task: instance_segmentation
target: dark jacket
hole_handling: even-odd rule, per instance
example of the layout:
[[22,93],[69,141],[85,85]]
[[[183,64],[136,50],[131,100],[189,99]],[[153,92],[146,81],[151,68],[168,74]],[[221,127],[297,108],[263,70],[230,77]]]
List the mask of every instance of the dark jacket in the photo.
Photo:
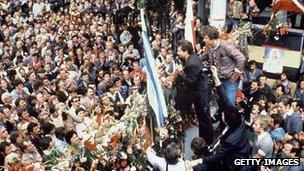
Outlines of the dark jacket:
[[199,91],[201,87],[203,82],[202,75],[202,69],[203,65],[201,59],[195,54],[191,54],[187,60],[184,65],[184,69],[183,73],[179,76],[180,81],[184,82],[187,89],[187,91]]
[[296,112],[293,112],[290,116],[286,116],[286,117],[284,121],[284,128],[285,132],[290,134],[293,135],[297,133],[300,133],[302,131],[303,127],[303,123],[301,119],[300,113]]
[[203,159],[203,163],[209,165],[213,165],[217,163],[222,162],[224,167],[228,170],[237,170],[241,169],[234,165],[234,160],[238,158],[248,158],[250,153],[250,147],[246,129],[245,128],[243,124],[241,124],[237,129],[233,130],[228,129],[228,130],[223,136],[221,140],[221,144],[219,148],[215,153],[215,154],[208,156]]

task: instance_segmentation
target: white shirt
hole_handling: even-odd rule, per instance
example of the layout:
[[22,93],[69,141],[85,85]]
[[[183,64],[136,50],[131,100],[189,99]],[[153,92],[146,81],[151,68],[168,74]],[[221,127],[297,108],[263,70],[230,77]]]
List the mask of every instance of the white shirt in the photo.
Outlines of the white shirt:
[[42,11],[44,7],[44,3],[35,3],[33,6],[33,12],[35,17],[37,17]]
[[[161,171],[166,171],[166,166],[167,164],[164,158],[163,158],[156,156],[155,152],[151,149],[149,150],[147,150],[147,155],[149,162],[151,162],[152,165],[157,166],[160,170]],[[186,167],[185,162],[181,159],[179,159],[178,163],[174,165],[168,164],[168,171],[186,171]]]

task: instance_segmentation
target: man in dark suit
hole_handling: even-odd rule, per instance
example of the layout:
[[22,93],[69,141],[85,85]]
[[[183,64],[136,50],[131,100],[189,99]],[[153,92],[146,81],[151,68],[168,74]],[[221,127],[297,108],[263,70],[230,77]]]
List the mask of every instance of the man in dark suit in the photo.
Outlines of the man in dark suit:
[[301,132],[303,127],[303,122],[302,122],[300,113],[298,111],[294,111],[290,106],[291,100],[288,98],[284,98],[279,101],[278,102],[278,112],[283,116],[284,120],[284,128],[285,132],[291,135],[293,135]]
[[222,135],[219,139],[218,144],[219,142],[219,147],[217,148],[214,147],[213,154],[208,156],[202,156],[202,158],[194,161],[191,164],[194,171],[215,170],[226,170],[230,171],[241,170],[250,170],[250,167],[246,166],[237,166],[234,164],[234,160],[240,158],[248,158],[250,154],[250,146],[248,137],[247,130],[242,123],[241,117],[235,108],[231,107],[227,102],[228,100],[226,96],[224,95],[225,91],[222,85],[220,80],[217,75],[216,67],[211,67],[214,79],[215,86],[216,86],[220,96],[223,100],[223,109],[224,114],[222,118],[228,129],[224,130]]
[[178,45],[178,54],[180,58],[183,62],[185,66],[179,65],[176,68],[178,76],[178,80],[185,83],[184,84],[186,88],[183,93],[186,99],[179,99],[182,100],[187,100],[187,104],[185,104],[184,108],[191,108],[191,105],[194,104],[195,110],[196,115],[199,123],[199,133],[200,137],[204,138],[207,144],[211,144],[213,141],[213,132],[211,118],[209,111],[209,104],[210,90],[208,86],[208,81],[203,79],[207,79],[207,77],[203,77],[202,73],[202,69],[203,65],[199,57],[193,52],[193,48],[192,43],[186,40],[181,40]]

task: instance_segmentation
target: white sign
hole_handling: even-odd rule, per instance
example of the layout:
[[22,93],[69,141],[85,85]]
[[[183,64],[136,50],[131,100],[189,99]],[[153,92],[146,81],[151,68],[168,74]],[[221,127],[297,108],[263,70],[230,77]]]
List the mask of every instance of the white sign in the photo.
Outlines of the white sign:
[[220,29],[224,26],[225,22],[226,16],[227,0],[212,0],[210,3],[210,22],[209,20],[210,25],[216,27],[216,28]]

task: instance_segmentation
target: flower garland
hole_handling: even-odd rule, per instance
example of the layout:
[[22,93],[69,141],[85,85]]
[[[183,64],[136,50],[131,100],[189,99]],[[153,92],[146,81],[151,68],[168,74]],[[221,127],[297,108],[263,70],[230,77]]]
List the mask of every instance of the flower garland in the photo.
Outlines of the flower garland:
[[287,34],[289,34],[288,33],[287,29],[291,28],[291,23],[289,22],[283,22],[279,21],[277,13],[273,13],[270,18],[270,20],[268,24],[266,24],[263,30],[262,34],[263,34],[265,38],[269,38],[270,36],[274,36],[274,39],[277,41],[283,36]]
[[145,97],[140,101],[135,101],[131,108],[127,109],[125,115],[118,121],[109,116],[105,117],[108,120],[98,127],[94,123],[89,131],[90,137],[75,145],[72,150],[67,150],[63,155],[54,150],[50,153],[52,154],[45,163],[46,167],[52,170],[73,170],[79,168],[86,170],[103,170],[107,171],[118,170],[124,171],[147,170],[149,165],[145,155],[144,146],[144,139],[139,134],[139,130],[138,119],[145,115],[147,107]]

